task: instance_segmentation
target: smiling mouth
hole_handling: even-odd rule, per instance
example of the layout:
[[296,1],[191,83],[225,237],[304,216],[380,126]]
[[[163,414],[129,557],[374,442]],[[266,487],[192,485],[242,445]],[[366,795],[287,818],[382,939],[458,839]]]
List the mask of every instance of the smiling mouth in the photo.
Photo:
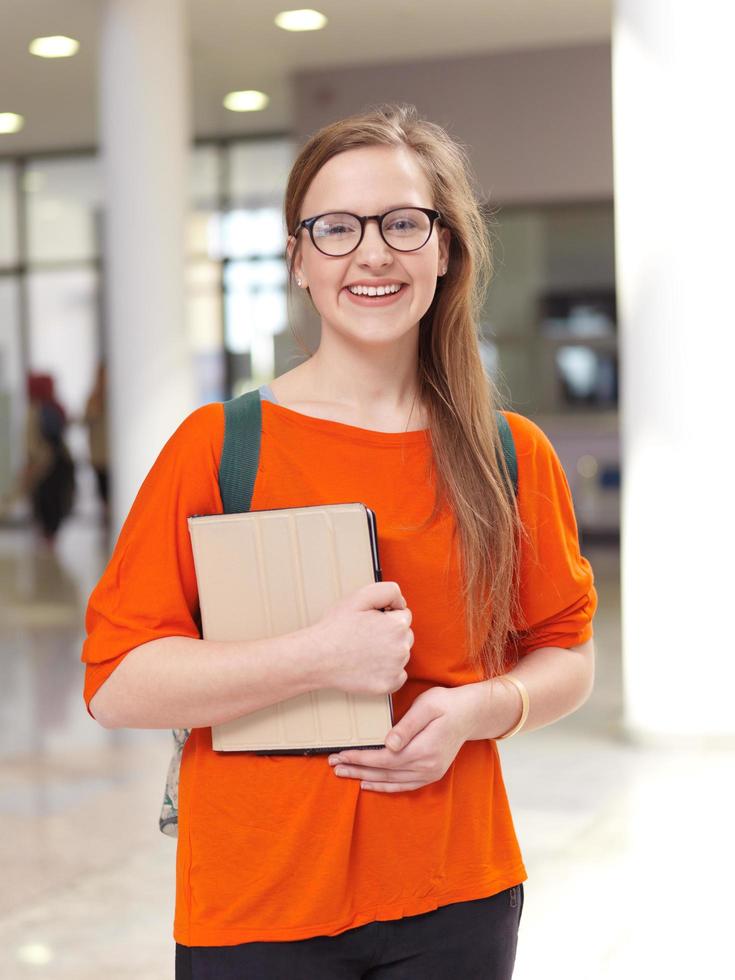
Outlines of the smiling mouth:
[[345,286],[343,291],[347,293],[350,299],[358,302],[362,305],[386,305],[399,297],[406,291],[407,283],[401,283],[399,289],[393,291],[380,294],[376,293],[373,295],[366,293],[355,293]]

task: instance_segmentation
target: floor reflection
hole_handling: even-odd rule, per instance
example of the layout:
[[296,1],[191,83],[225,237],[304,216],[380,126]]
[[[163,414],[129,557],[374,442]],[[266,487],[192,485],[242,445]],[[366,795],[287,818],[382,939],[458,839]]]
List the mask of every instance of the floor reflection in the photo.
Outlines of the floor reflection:
[[[37,547],[30,530],[0,529],[0,864],[4,886],[0,891],[0,975],[5,980],[33,977],[159,980],[172,975],[173,842],[157,831],[158,808],[171,746],[168,732],[104,731],[83,708],[80,654],[86,600],[104,565],[104,541],[94,521],[85,517],[63,527],[55,554]],[[553,726],[501,744],[505,778],[529,875],[515,978],[520,979],[610,980],[630,976],[730,978],[734,975],[724,921],[733,866],[733,848],[724,849],[733,810],[732,752],[639,749],[619,737],[621,697],[618,554],[610,547],[584,549],[594,566],[600,597],[597,627],[597,679],[594,694],[580,711]]]

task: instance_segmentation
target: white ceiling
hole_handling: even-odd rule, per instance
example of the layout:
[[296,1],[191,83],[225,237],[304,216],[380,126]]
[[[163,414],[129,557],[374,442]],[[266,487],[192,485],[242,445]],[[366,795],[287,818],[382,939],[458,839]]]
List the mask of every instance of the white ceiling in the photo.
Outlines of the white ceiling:
[[[295,34],[279,30],[272,22],[278,11],[308,5],[302,0],[180,0],[188,17],[192,75],[192,120],[196,136],[228,135],[289,130],[292,124],[289,77],[296,70],[448,57],[533,47],[591,43],[610,39],[611,0],[370,0],[307,0],[330,19],[325,30]],[[97,141],[96,111],[97,37],[105,0],[0,0],[0,111],[20,112],[27,122],[19,134],[0,135],[0,155],[47,149],[94,146]],[[81,40],[80,52],[72,59],[44,60],[28,54],[28,43],[34,36],[66,34]],[[223,95],[232,89],[263,89],[272,99],[266,110],[258,113],[230,113],[221,106]]]

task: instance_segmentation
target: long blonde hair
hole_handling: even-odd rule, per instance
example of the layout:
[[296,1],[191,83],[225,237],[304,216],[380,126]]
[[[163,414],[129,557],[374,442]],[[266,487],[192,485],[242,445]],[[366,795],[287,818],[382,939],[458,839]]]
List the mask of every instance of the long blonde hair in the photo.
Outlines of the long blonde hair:
[[[479,316],[492,273],[491,251],[483,209],[472,189],[472,172],[465,149],[440,126],[420,118],[414,105],[380,105],[323,127],[305,143],[291,169],[284,201],[286,229],[292,235],[300,220],[301,207],[310,184],[322,166],[333,157],[350,149],[379,145],[411,148],[415,153],[432,189],[433,203],[451,233],[448,270],[438,281],[434,299],[419,325],[418,356],[418,396],[427,413],[436,474],[434,506],[426,524],[434,522],[446,500],[453,511],[460,542],[468,647],[473,667],[489,679],[517,663],[517,636],[522,623],[519,601],[519,545],[522,528],[502,449],[496,416],[499,397],[482,364],[479,349]],[[289,261],[289,291],[293,284],[293,268],[300,244],[299,238]]]

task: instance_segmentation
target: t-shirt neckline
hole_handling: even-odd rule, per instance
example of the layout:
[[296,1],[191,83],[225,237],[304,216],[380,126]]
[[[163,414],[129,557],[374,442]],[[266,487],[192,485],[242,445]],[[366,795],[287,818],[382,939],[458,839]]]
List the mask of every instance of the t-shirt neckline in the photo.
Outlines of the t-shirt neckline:
[[404,432],[388,432],[363,428],[339,421],[312,416],[293,410],[278,402],[263,398],[261,393],[261,407],[264,411],[278,414],[287,421],[318,431],[341,433],[356,440],[377,444],[390,445],[422,444],[428,442],[430,429],[409,430]]

